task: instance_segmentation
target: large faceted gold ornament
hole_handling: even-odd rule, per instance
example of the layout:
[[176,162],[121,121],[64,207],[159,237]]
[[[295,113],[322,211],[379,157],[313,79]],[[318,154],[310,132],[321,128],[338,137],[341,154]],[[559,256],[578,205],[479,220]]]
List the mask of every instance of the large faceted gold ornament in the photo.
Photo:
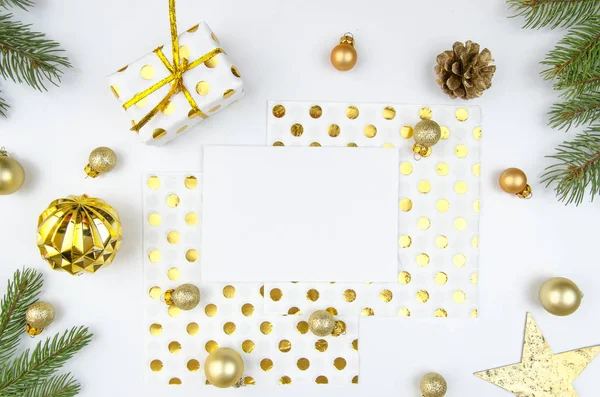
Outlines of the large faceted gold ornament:
[[40,215],[38,223],[37,244],[42,256],[54,270],[64,270],[73,275],[77,275],[85,270],[93,273],[102,267],[111,263],[119,250],[122,239],[122,229],[117,211],[101,199],[91,198],[86,195],[80,196],[70,196],[53,201],[45,211]]

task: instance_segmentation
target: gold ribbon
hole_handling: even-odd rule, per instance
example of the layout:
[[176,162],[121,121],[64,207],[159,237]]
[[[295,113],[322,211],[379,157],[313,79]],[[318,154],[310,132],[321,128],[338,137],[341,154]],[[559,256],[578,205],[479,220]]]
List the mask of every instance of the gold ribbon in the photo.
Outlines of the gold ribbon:
[[153,118],[154,118],[159,111],[166,108],[169,103],[172,96],[180,92],[183,93],[190,105],[194,114],[199,115],[204,118],[207,117],[198,107],[195,101],[183,83],[183,75],[188,71],[198,66],[217,55],[225,51],[221,48],[217,48],[205,54],[196,60],[190,63],[186,58],[180,59],[179,46],[176,21],[175,0],[169,0],[169,8],[171,39],[172,47],[173,63],[171,64],[162,51],[163,45],[153,50],[171,74],[145,90],[136,94],[129,100],[123,104],[123,108],[126,110],[167,84],[171,83],[171,88],[165,97],[147,114],[138,122],[134,124],[131,130],[137,132]]

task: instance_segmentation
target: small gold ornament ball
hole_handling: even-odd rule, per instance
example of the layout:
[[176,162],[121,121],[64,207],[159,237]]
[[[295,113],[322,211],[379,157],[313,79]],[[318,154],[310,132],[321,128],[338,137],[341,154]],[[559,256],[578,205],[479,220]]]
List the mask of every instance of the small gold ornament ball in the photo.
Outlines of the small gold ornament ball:
[[21,164],[14,159],[8,156],[8,153],[2,148],[0,151],[0,195],[9,195],[19,190],[24,182],[25,178],[25,173]]
[[89,156],[89,162],[85,169],[86,173],[94,179],[98,174],[111,171],[115,167],[117,163],[117,157],[114,151],[107,147],[98,147],[91,152]]
[[330,60],[332,64],[337,70],[342,71],[347,71],[353,68],[356,64],[358,59],[358,55],[356,50],[354,47],[354,40],[353,35],[347,34],[340,39],[340,43],[334,47],[331,53]]
[[227,388],[236,385],[242,378],[244,370],[244,363],[240,354],[231,348],[218,348],[207,357],[204,364],[204,370],[206,378],[211,384],[219,388]]
[[312,313],[309,318],[308,322],[310,331],[314,334],[321,337],[330,335],[333,331],[335,327],[335,320],[334,316],[330,313],[324,310],[319,310]]
[[439,124],[432,120],[423,120],[416,124],[414,131],[414,135],[415,143],[422,146],[426,147],[430,147],[435,145],[440,140],[441,136],[441,128]]
[[421,380],[420,387],[423,397],[442,397],[446,394],[447,390],[447,384],[445,379],[440,374],[436,373],[426,373]]
[[539,299],[543,307],[550,313],[559,316],[567,316],[575,312],[580,307],[583,295],[577,285],[572,281],[566,278],[560,277],[556,277],[548,280],[542,285],[539,291]]
[[171,299],[176,307],[182,310],[192,310],[199,304],[201,297],[200,291],[195,285],[189,284],[183,284],[176,288],[171,295]]
[[527,178],[524,172],[517,168],[508,168],[502,172],[499,178],[499,183],[501,188],[506,192],[512,194],[517,194],[521,193],[526,189],[527,185]]
[[55,315],[54,307],[50,304],[45,302],[36,302],[29,307],[26,312],[26,321],[29,326],[37,329],[41,329],[45,328],[53,322]]

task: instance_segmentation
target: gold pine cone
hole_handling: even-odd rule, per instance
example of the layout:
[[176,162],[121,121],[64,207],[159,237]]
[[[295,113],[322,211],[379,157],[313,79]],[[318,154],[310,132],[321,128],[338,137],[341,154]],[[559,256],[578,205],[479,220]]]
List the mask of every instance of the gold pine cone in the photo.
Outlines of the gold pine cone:
[[491,53],[487,48],[480,52],[480,45],[471,41],[467,41],[464,45],[462,42],[455,42],[451,51],[445,51],[437,56],[437,64],[435,68],[438,83],[444,92],[454,99],[458,97],[466,100],[481,97],[484,91],[492,86],[492,79],[496,70],[496,66],[491,64],[493,61]]

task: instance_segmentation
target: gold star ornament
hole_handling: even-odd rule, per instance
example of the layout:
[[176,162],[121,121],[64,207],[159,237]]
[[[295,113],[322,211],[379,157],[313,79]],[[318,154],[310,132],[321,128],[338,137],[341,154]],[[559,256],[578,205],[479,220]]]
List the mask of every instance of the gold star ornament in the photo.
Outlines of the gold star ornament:
[[498,386],[520,397],[578,397],[577,393],[571,384],[575,379],[595,357],[600,351],[600,346],[589,347],[557,354],[553,353],[530,313],[527,313],[522,359],[520,363],[483,371],[474,373],[474,375]]

